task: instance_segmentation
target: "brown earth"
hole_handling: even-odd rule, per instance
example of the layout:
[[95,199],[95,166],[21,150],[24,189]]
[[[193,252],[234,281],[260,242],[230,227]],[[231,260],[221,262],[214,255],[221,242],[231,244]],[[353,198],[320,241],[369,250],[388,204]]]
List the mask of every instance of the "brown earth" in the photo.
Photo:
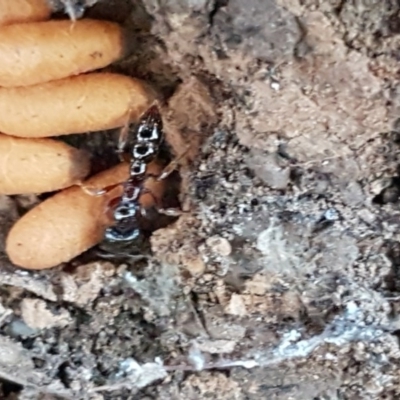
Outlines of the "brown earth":
[[[72,266],[34,273],[15,269],[3,254],[0,276],[0,375],[4,399],[235,399],[239,400],[266,399],[394,399],[400,397],[400,319],[400,200],[400,93],[399,84],[400,4],[393,0],[211,0],[130,1],[117,0],[98,2],[86,15],[123,22],[132,34],[133,55],[113,69],[148,81],[158,89],[168,103],[165,113],[167,139],[177,155],[190,144],[189,163],[181,168],[182,183],[181,198],[185,213],[177,222],[155,232],[150,240],[153,255],[148,259],[122,263],[93,259],[88,265],[79,259]],[[20,196],[0,198],[1,244],[12,222],[40,199]],[[92,134],[84,145],[96,152],[104,143]]]

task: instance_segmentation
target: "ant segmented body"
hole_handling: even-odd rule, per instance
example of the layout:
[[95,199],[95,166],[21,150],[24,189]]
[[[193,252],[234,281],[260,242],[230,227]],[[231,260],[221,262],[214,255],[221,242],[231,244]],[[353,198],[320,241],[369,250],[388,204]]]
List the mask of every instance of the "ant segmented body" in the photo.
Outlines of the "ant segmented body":
[[139,219],[147,213],[140,203],[140,197],[144,194],[149,194],[153,199],[156,212],[174,217],[183,214],[182,210],[174,208],[165,209],[159,206],[161,200],[145,187],[148,178],[160,181],[168,177],[176,168],[181,158],[186,154],[187,150],[181,155],[170,162],[158,176],[149,172],[149,166],[152,162],[157,160],[164,141],[163,123],[158,105],[152,105],[142,116],[134,132],[133,144],[129,153],[124,152],[130,131],[128,124],[121,131],[118,143],[118,152],[124,161],[129,161],[129,176],[128,180],[97,190],[90,189],[83,184],[80,185],[84,191],[90,195],[98,196],[103,195],[122,185],[123,189],[122,195],[110,201],[108,207],[112,211],[113,225],[105,230],[105,242],[127,244],[139,238],[141,234]]
[[[141,118],[135,132],[134,143],[130,155],[130,176],[128,180],[123,183],[123,193],[113,211],[114,225],[106,230],[105,235],[105,239],[112,242],[131,241],[139,237],[140,233],[138,218],[143,212],[139,203],[139,199],[142,194],[148,192],[144,187],[145,181],[150,178],[164,179],[163,174],[157,177],[147,173],[147,168],[148,164],[156,159],[164,138],[162,121],[159,109],[157,105],[153,105]],[[119,142],[119,152],[122,152],[126,144],[126,138],[128,130],[121,131]]]

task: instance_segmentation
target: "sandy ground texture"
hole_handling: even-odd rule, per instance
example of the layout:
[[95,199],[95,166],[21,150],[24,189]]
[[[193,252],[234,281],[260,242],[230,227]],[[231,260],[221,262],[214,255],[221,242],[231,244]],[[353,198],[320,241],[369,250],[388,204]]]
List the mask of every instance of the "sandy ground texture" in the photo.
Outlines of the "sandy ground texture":
[[[112,69],[149,81],[161,92],[168,104],[164,115],[167,138],[176,155],[190,145],[187,163],[181,165],[181,203],[186,213],[172,224],[154,232],[150,239],[151,256],[141,261],[77,260],[74,264],[36,273],[15,269],[2,255],[0,275],[0,371],[2,399],[87,399],[188,400],[207,399],[230,400],[277,399],[282,400],[395,399],[400,397],[400,319],[400,200],[400,95],[399,82],[400,6],[396,0],[222,0],[116,1],[98,2],[86,14],[122,22],[132,31],[133,55]],[[1,244],[12,222],[41,199],[17,196],[0,198]],[[101,142],[88,135],[86,146],[93,149]],[[73,14],[74,3],[65,2]]]

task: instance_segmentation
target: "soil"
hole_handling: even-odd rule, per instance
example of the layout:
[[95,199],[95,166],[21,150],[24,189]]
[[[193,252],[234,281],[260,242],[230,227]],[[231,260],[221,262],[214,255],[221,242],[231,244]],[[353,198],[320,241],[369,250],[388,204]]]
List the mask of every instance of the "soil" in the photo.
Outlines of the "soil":
[[[167,140],[176,157],[190,147],[181,169],[180,201],[185,213],[176,221],[156,230],[149,239],[150,256],[144,259],[110,260],[93,256],[89,262],[81,258],[68,265],[41,272],[26,272],[11,265],[2,251],[0,277],[0,357],[1,399],[162,399],[277,399],[281,400],[390,399],[400,398],[400,319],[400,139],[400,91],[399,81],[400,5],[395,0],[246,0],[211,0],[135,1],[113,0],[88,4],[85,15],[122,22],[131,34],[133,54],[111,69],[146,80],[158,90],[166,102],[164,113]],[[11,224],[25,211],[41,200],[35,196],[0,197],[1,244]],[[85,146],[104,161],[111,147],[98,137],[116,137],[115,132],[85,136]],[[75,3],[66,1],[70,13]]]

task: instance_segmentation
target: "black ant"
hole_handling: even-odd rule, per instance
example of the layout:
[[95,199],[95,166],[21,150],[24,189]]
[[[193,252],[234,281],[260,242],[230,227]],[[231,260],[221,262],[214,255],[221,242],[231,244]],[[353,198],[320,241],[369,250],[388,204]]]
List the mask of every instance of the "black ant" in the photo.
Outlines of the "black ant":
[[147,179],[155,179],[159,181],[165,179],[175,170],[178,163],[185,153],[168,164],[164,169],[160,175],[149,174],[147,170],[148,165],[157,158],[164,140],[163,123],[158,105],[152,105],[142,116],[134,132],[134,142],[129,155],[124,153],[129,133],[129,125],[125,126],[121,131],[118,143],[118,151],[122,160],[126,161],[129,157],[130,166],[129,173],[130,175],[127,181],[115,184],[107,187],[99,191],[93,192],[89,189],[84,187],[84,191],[89,191],[91,195],[102,195],[112,190],[118,186],[123,185],[123,191],[122,196],[115,199],[110,202],[109,206],[113,211],[114,224],[105,230],[105,239],[110,242],[130,242],[137,239],[141,233],[139,222],[140,215],[145,215],[145,211],[141,206],[139,202],[141,195],[147,193],[153,196],[157,212],[172,216],[177,216],[183,213],[181,210],[171,208],[167,209],[158,206],[159,201],[144,185]]
[[[143,186],[146,179],[152,178],[161,179],[165,179],[164,173],[157,177],[147,174],[147,166],[150,162],[154,161],[158,154],[162,143],[164,139],[162,119],[158,107],[154,105],[141,117],[134,136],[134,144],[131,151],[130,158],[130,178],[122,185],[124,186],[123,193],[116,206],[113,213],[114,221],[114,225],[105,231],[105,239],[113,242],[118,241],[131,241],[139,237],[140,233],[138,222],[138,218],[142,212],[139,202],[139,198],[145,191]],[[123,129],[119,139],[118,151],[121,153],[126,145],[128,129]]]

